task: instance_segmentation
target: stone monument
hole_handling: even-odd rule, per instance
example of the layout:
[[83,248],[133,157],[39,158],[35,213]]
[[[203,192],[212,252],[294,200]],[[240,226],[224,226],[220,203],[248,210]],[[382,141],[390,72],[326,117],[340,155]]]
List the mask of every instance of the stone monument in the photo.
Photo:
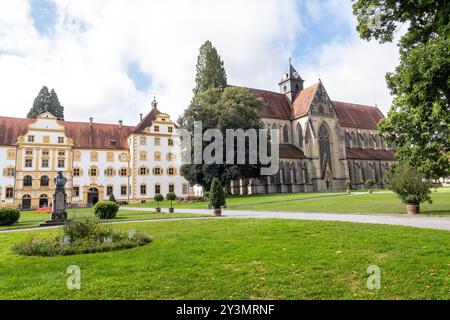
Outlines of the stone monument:
[[59,171],[57,176],[54,180],[56,187],[53,197],[52,211],[51,220],[46,221],[40,225],[45,226],[63,224],[67,220],[66,203],[67,196],[65,190],[65,185],[68,179],[63,176],[61,171]]

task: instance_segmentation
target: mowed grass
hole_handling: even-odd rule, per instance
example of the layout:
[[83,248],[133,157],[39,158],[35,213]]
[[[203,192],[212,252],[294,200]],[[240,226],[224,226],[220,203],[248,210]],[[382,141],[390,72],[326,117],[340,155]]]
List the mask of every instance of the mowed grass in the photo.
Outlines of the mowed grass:
[[[357,193],[338,197],[293,201],[278,203],[264,203],[252,205],[251,210],[262,211],[281,211],[304,212],[321,212],[344,213],[373,213],[396,214],[405,214],[405,206],[394,193],[385,193],[379,192],[374,194],[362,193]],[[423,203],[420,207],[422,215],[450,215],[450,189],[444,189],[439,192],[433,192],[431,196],[433,201],[433,204]],[[228,209],[244,209],[239,207],[231,207]]]
[[[282,194],[251,195],[243,196],[231,196],[227,197],[227,210],[281,211],[304,212],[358,213],[370,213],[401,214],[405,213],[405,206],[394,193],[384,190],[375,190],[371,195],[366,191],[361,191],[353,192],[349,195],[344,192],[327,192]],[[424,215],[450,215],[450,188],[439,188],[437,189],[432,189],[432,204],[425,203],[421,205],[421,213]],[[207,209],[208,205],[207,202],[178,203],[174,202],[174,208]],[[128,205],[131,207],[143,207],[152,208],[156,206],[155,201],[142,204]],[[168,207],[169,203],[165,201],[160,204],[164,207]]]
[[[244,219],[211,219],[213,220],[164,221],[115,225],[117,229],[143,231],[153,236],[153,242],[145,246],[121,251],[51,258],[17,256],[10,250],[14,244],[32,235],[44,236],[57,231],[45,230],[0,234],[0,299],[450,299],[450,232],[405,227],[334,222]],[[81,271],[81,290],[68,290],[65,283],[70,275],[66,272],[69,265],[78,265]],[[371,264],[381,268],[381,290],[371,290],[367,288],[367,269]]]
[[[325,197],[344,196],[345,192],[309,192],[311,193],[269,194],[247,195],[240,195],[236,196],[234,195],[228,196],[226,200],[227,204],[227,208],[231,209],[235,207],[250,207],[255,204],[275,203],[287,201],[293,201],[307,199],[313,199]],[[173,201],[173,208],[208,209],[208,201],[198,202],[181,202]],[[158,204],[152,201],[140,204],[131,204],[123,207],[134,207],[155,208]],[[170,205],[169,201],[165,200],[165,201],[160,202],[160,206],[167,209]]]
[[[160,213],[145,211],[128,211],[125,209],[120,209],[115,219],[105,221],[133,220],[154,219],[188,218],[193,217],[200,217],[213,216],[207,214],[175,213]],[[22,211],[18,223],[8,226],[0,226],[0,230],[18,229],[23,228],[37,227],[40,223],[51,219],[51,214],[33,211]],[[87,218],[94,218],[95,216],[91,208],[82,208],[78,209],[68,209],[68,219]]]

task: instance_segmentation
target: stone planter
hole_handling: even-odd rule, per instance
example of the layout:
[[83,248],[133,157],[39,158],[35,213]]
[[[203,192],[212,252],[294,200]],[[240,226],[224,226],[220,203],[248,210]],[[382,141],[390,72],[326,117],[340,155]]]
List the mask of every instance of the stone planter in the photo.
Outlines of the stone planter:
[[407,202],[406,206],[406,210],[407,214],[418,214],[420,212],[420,208],[418,204],[408,204]]
[[161,208],[156,208],[156,212],[159,213],[161,213]]
[[214,210],[213,208],[214,215],[217,216],[221,216],[222,210],[221,208],[215,208]]
[[373,191],[374,190],[370,189],[368,191],[369,194],[373,193]]
[[169,208],[169,213],[174,213],[174,208]]

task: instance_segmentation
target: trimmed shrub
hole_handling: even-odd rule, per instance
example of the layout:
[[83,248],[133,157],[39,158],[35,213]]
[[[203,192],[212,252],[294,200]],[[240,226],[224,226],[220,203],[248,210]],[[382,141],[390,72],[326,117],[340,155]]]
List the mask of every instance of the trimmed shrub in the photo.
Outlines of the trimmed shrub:
[[20,216],[20,212],[19,210],[15,208],[5,207],[1,207],[0,210],[0,225],[4,226],[11,225],[15,223],[19,220]]
[[375,183],[375,181],[371,179],[367,179],[364,184],[365,184],[366,187],[370,189],[371,188],[372,188]]
[[175,199],[176,201],[176,197],[177,198],[175,193],[171,192],[169,192],[168,194],[167,192],[166,199],[170,201],[170,208],[173,208],[173,205],[172,204]]
[[161,194],[157,193],[159,194],[155,194],[154,199],[154,201],[158,202],[157,203],[157,208],[160,208],[160,202],[164,200],[164,198]]
[[108,200],[112,202],[113,202],[117,203],[116,199],[113,193],[111,193]]
[[385,180],[388,189],[396,193],[400,200],[406,204],[413,204],[418,205],[423,202],[431,203],[432,201],[430,196],[432,184],[429,180],[426,180],[424,176],[418,172],[416,168],[406,164],[402,164],[397,166],[387,173]]
[[106,202],[101,202],[96,204],[93,209],[94,213],[98,218],[103,219],[114,219],[119,209],[119,205],[117,203],[110,201],[104,201]]
[[371,179],[367,179],[364,183],[370,194],[371,192],[372,194],[372,187],[374,186],[375,182],[375,181]]
[[349,189],[353,186],[353,183],[350,181],[349,180],[345,181],[345,186],[348,190]]
[[213,178],[211,186],[209,204],[215,209],[219,209],[222,207],[221,206],[225,205],[225,196],[223,188],[220,182],[217,178]]

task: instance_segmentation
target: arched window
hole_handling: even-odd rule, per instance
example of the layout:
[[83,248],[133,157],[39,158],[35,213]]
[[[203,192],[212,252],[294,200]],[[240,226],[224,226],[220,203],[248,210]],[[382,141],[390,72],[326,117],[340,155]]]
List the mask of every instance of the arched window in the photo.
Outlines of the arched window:
[[356,136],[354,132],[352,132],[351,135],[352,147],[355,148],[358,146],[357,140]]
[[42,176],[40,180],[40,183],[41,187],[48,187],[49,185],[49,177],[47,176]]
[[304,147],[303,146],[303,137],[302,128],[299,122],[297,125],[297,127],[298,143],[300,148]]
[[26,187],[31,187],[32,185],[32,177],[28,175],[24,177],[23,182],[23,186]]
[[321,178],[323,179],[325,176],[328,167],[330,171],[332,171],[331,160],[330,136],[329,131],[327,125],[324,123],[320,126],[319,131],[319,150],[320,154],[321,172]]
[[351,145],[351,137],[349,133],[347,131],[345,134],[345,145],[346,147],[350,147]]
[[289,127],[286,125],[284,125],[283,130],[283,143],[289,143]]

